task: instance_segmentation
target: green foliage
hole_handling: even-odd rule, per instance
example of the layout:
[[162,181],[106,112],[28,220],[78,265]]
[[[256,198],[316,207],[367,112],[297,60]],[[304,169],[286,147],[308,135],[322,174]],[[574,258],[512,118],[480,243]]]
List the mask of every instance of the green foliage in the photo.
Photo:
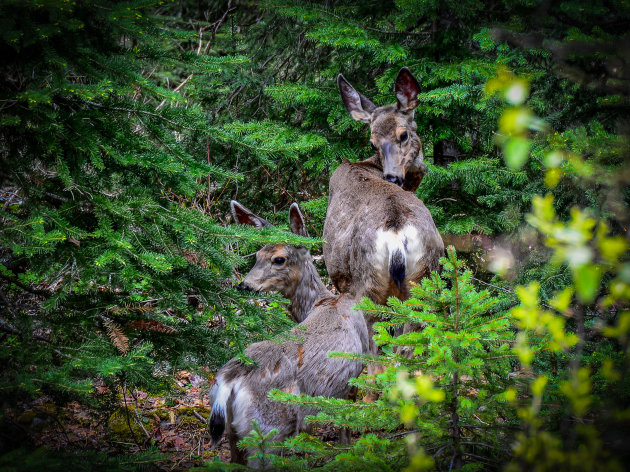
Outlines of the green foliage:
[[[206,158],[209,142],[225,142],[225,130],[239,134],[238,125],[211,127],[212,115],[200,104],[209,83],[226,80],[226,74],[248,63],[247,57],[225,53],[198,54],[193,50],[180,51],[181,44],[198,37],[168,17],[153,16],[153,2],[45,2],[4,2],[0,9],[2,29],[0,44],[3,58],[2,83],[1,170],[3,195],[11,196],[0,208],[0,240],[3,314],[0,344],[2,399],[11,402],[48,393],[59,402],[73,399],[110,409],[111,399],[94,396],[94,381],[102,381],[114,392],[137,388],[162,392],[171,386],[170,374],[179,369],[216,368],[253,340],[272,336],[291,325],[281,308],[259,308],[232,287],[231,275],[240,258],[228,248],[277,241],[314,243],[278,230],[226,227],[210,214],[211,198],[203,208],[195,202],[198,192],[206,192],[210,181],[219,186],[245,177],[222,162],[212,163]],[[284,139],[265,146],[269,154],[294,159],[318,144],[317,138],[307,134],[301,142]],[[187,96],[170,87],[171,80],[186,82]],[[241,125],[251,134],[255,124]],[[249,134],[243,143],[254,142]]]
[[[551,355],[562,360],[562,368],[552,376],[550,372],[538,371],[530,383],[531,402],[517,402],[516,390],[508,394],[513,402],[520,403],[519,414],[524,426],[513,446],[516,459],[506,470],[584,470],[623,470],[622,453],[611,438],[620,435],[627,427],[629,391],[627,381],[628,357],[628,304],[630,300],[630,279],[626,276],[628,264],[628,239],[612,232],[605,216],[592,207],[582,209],[574,205],[570,210],[570,217],[563,222],[554,206],[554,196],[548,193],[534,198],[532,212],[526,216],[528,223],[538,231],[551,251],[549,267],[566,267],[572,278],[569,286],[555,292],[548,305],[540,300],[538,281],[517,288],[520,305],[510,311],[519,329],[516,351],[523,366],[531,366]],[[573,182],[585,182],[578,187],[587,187],[595,175],[606,176],[601,182],[604,186],[628,185],[624,174],[613,176],[600,159],[584,160],[582,156],[572,152],[576,145],[572,139],[558,140],[556,133],[549,141],[556,144],[548,149],[543,161],[547,169],[545,183],[551,189],[566,175],[580,177]],[[555,429],[553,423],[577,423],[575,430]],[[617,155],[617,145],[611,143],[606,149]],[[621,219],[627,217],[627,207],[623,212],[614,216]],[[509,148],[505,148],[507,161],[512,159]],[[618,153],[627,161],[627,151]],[[511,81],[519,79],[510,78],[506,81],[509,88]],[[553,403],[560,403],[564,407],[558,408]]]
[[[94,381],[104,382],[114,393],[126,389],[168,390],[175,369],[217,368],[253,340],[275,336],[290,324],[276,301],[264,310],[232,288],[234,267],[252,262],[239,257],[270,241],[316,245],[280,230],[227,226],[228,201],[234,197],[283,228],[290,202],[302,203],[310,234],[320,237],[326,211],[328,176],[344,160],[369,158],[367,127],[352,120],[343,108],[333,81],[340,72],[378,105],[393,103],[392,83],[401,66],[408,66],[423,86],[415,116],[430,171],[417,191],[443,234],[507,234],[506,241],[525,241],[516,266],[493,259],[488,268],[515,279],[491,281],[504,292],[494,297],[476,288],[471,273],[452,266],[424,281],[407,302],[391,300],[387,308],[364,305],[385,315],[376,330],[383,353],[385,373],[352,381],[363,391],[383,393],[380,401],[371,404],[273,393],[275,399],[319,408],[315,422],[350,427],[363,435],[349,447],[330,445],[306,433],[280,444],[298,455],[262,455],[278,469],[374,470],[483,468],[592,470],[617,467],[628,459],[623,445],[628,427],[628,248],[628,146],[627,1],[504,2],[401,0],[369,3],[349,0],[304,3],[273,0],[256,2],[93,2],[10,0],[0,6],[0,50],[3,60],[0,90],[0,323],[1,397],[6,405],[46,393],[59,402],[76,399],[112,411],[118,407],[115,395],[94,395]],[[70,458],[42,452],[6,459],[23,468],[53,468]],[[427,323],[425,330],[396,335],[387,331],[408,321]],[[269,441],[255,435],[248,439],[253,447]],[[487,281],[482,266],[472,268],[476,276]]]
[[137,470],[163,459],[164,455],[155,450],[150,450],[133,456],[115,457],[103,452],[99,453],[92,452],[78,453],[57,452],[41,447],[32,451],[22,448],[17,449],[0,457],[0,472],[14,472],[40,470],[45,470],[53,472],[60,472],[67,471],[69,466],[75,470],[88,472],[107,471],[130,471]]

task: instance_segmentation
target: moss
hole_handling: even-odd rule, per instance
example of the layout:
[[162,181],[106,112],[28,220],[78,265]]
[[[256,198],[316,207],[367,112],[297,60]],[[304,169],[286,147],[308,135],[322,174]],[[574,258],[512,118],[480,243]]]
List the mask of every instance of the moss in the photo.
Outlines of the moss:
[[189,415],[196,416],[194,415],[195,411],[197,413],[204,418],[207,419],[210,413],[208,409],[201,407],[185,407],[177,410],[177,414],[182,415]]
[[196,408],[197,413],[201,416],[207,421],[210,415],[210,410],[205,408]]
[[17,422],[21,424],[26,425],[30,424],[36,416],[38,414],[33,410],[28,410],[24,412],[17,418]]
[[170,419],[170,415],[169,410],[165,409],[160,409],[153,411],[161,420],[168,420]]
[[205,422],[200,420],[196,417],[195,416],[183,415],[178,418],[178,423],[183,426],[184,425],[193,425],[196,427],[203,427],[205,426]]
[[[139,439],[144,436],[144,432],[142,428],[138,423],[138,419],[135,413],[135,407],[131,405],[126,408],[120,408],[111,415],[108,421],[108,425],[111,435],[118,439],[126,441],[135,439]],[[150,419],[142,418],[143,422],[145,422],[145,429],[151,429],[155,421]]]
[[47,414],[51,416],[56,416],[58,412],[57,407],[54,403],[50,402],[46,402],[36,407],[36,409],[38,412]]

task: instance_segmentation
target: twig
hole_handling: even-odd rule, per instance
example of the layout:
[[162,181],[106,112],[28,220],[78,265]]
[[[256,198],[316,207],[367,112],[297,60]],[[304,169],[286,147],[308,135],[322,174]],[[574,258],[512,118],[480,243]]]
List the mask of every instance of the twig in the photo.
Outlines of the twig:
[[[210,211],[211,191],[211,174],[208,174],[207,180],[208,186],[206,202],[206,207],[210,215],[211,217],[212,215]],[[209,136],[206,136],[207,163],[210,165],[210,153],[209,140]]]
[[496,464],[497,462],[489,458],[481,456],[466,452],[463,452],[462,455],[464,456],[468,456],[472,458],[474,458],[478,460],[484,461],[489,464]]
[[[4,331],[6,333],[13,334],[18,336],[24,339],[24,333],[23,333],[5,320],[0,317],[0,331]],[[52,344],[50,340],[36,334],[32,334],[32,339],[50,344]],[[55,353],[56,355],[70,359],[73,357],[63,353],[57,349],[51,347],[51,352]]]
[[21,288],[26,291],[37,295],[41,295],[49,298],[52,294],[51,292],[37,289],[34,289],[27,285],[21,282],[16,278],[8,276],[4,274],[0,273],[0,278],[5,280]]
[[[34,410],[45,415],[51,417],[58,424],[61,429],[62,432],[65,437],[68,444],[70,443],[70,440],[65,427],[63,424],[56,415],[57,414],[51,414],[43,410],[36,406],[33,406],[33,410]],[[56,406],[55,408],[55,413],[56,411]]]
[[11,318],[15,319],[16,316],[13,305],[4,292],[0,288],[0,298],[6,307],[7,310]]
[[206,45],[203,54],[207,54],[211,45],[214,40],[217,33],[220,28],[224,23],[227,18],[228,14],[236,9],[236,7],[231,8],[232,0],[228,1],[227,9],[224,13],[220,19],[215,22],[215,27],[212,32],[212,36],[210,41]]
[[17,189],[7,197],[3,206],[3,210],[6,210],[7,208],[10,204],[15,196],[17,196],[18,192],[19,192],[19,188]]
[[130,419],[129,410],[127,403],[126,394],[127,396],[126,389],[126,382],[123,382],[122,389],[123,387],[123,398],[125,413],[125,417],[131,436],[133,439],[136,446],[140,447],[140,444],[139,444],[131,425]]
[[407,436],[405,435],[416,433],[421,431],[419,430],[416,429],[412,430],[408,430],[393,434],[386,437],[388,439],[392,439],[403,436]]
[[45,194],[45,195],[65,203],[66,202],[69,200],[67,197],[60,196],[47,191],[43,193]]
[[[194,74],[192,72],[185,80],[174,89],[173,90],[175,93],[180,91],[183,86],[185,86],[188,81],[192,78]],[[156,107],[156,111],[160,110],[166,103],[168,101],[165,99]]]
[[137,424],[139,424],[139,425],[145,434],[148,440],[152,438],[142,423],[141,417],[140,416],[137,410],[137,406],[135,410],[136,420]]
[[208,420],[199,414],[197,411],[193,410],[193,414],[203,423],[207,423]]
[[[487,286],[489,286],[497,290],[499,290],[512,295],[517,296],[515,292],[511,290],[488,283],[474,277],[472,277],[472,281],[473,280]],[[549,309],[554,310],[555,310],[553,307],[546,303],[541,301],[540,304],[541,305]]]
[[433,456],[432,456],[434,459],[438,457],[444,450],[450,446],[450,442],[446,444],[445,444],[439,448]]
[[498,449],[497,447],[492,445],[480,442],[468,441],[462,441],[461,444],[473,445],[477,445],[485,447],[494,449]]
[[105,105],[87,100],[83,100],[79,102],[100,108],[118,111],[122,111],[130,113],[135,113],[144,114],[156,117],[161,119],[177,127],[193,131],[205,131],[204,129],[194,128],[188,127],[179,123],[172,121],[157,113],[150,112],[145,110],[133,109],[128,108]]

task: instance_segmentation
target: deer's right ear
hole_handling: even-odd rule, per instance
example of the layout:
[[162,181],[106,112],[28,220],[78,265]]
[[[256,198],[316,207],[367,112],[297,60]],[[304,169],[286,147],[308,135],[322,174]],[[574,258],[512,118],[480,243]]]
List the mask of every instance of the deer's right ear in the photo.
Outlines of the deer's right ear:
[[291,231],[295,234],[306,237],[309,237],[303,217],[296,202],[291,204],[289,212],[289,220]]
[[340,73],[337,79],[338,86],[344,105],[347,110],[355,120],[370,123],[372,113],[377,107],[366,97],[355,90]]
[[231,211],[234,218],[238,223],[253,226],[259,228],[267,226],[273,226],[267,220],[261,217],[256,215],[244,206],[235,200],[231,200],[230,205]]
[[398,104],[398,108],[401,112],[406,113],[413,111],[418,105],[418,95],[420,92],[420,86],[417,80],[407,67],[402,67],[395,80],[395,93]]

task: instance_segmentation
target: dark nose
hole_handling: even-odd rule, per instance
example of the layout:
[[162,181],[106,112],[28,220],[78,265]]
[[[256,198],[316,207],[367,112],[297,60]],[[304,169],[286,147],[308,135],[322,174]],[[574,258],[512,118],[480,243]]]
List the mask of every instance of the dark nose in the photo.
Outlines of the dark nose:
[[389,175],[385,175],[383,178],[387,181],[388,181],[395,184],[399,186],[402,186],[402,178],[401,178],[397,176]]
[[236,286],[236,289],[240,291],[251,291],[250,287],[249,287],[243,282],[242,282]]

